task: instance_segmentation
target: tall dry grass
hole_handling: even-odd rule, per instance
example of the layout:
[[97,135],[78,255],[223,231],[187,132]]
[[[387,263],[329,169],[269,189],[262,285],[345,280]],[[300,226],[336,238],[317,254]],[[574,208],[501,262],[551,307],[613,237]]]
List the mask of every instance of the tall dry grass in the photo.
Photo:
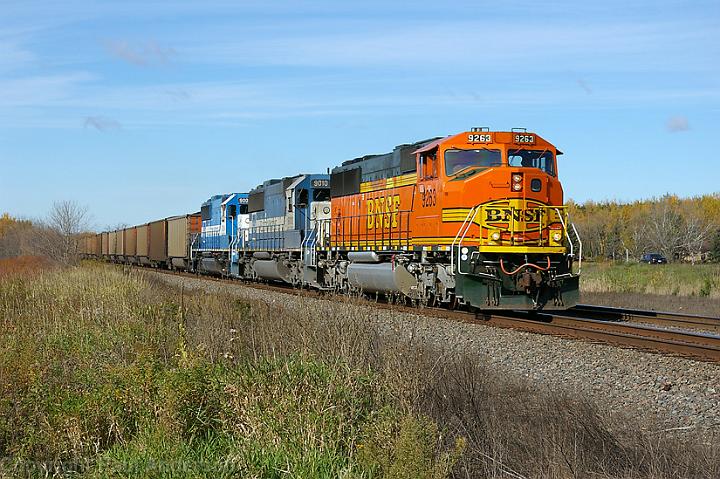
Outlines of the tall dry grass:
[[[250,313],[243,323],[234,326],[242,332],[240,342],[233,342],[229,353],[238,356],[249,353],[276,356],[295,354],[335,361],[352,369],[370,370],[379,375],[383,394],[405,414],[429,421],[439,432],[439,444],[452,458],[455,451],[462,450],[453,469],[454,477],[650,477],[655,478],[720,477],[720,448],[712,445],[712,438],[702,444],[683,444],[671,438],[643,435],[641,424],[608,422],[595,406],[582,398],[539,390],[527,381],[510,378],[488,367],[477,357],[432,349],[411,330],[401,335],[385,334],[375,311],[358,307],[351,301],[318,302],[298,297],[291,304],[278,300],[249,302]],[[232,296],[214,295],[205,300],[231,304]],[[374,451],[381,452],[383,447],[374,447]]]
[[242,301],[234,296],[173,288],[150,276],[103,267],[90,267],[0,282],[0,458],[0,474],[42,477],[46,472],[91,477],[282,477],[608,477],[719,477],[720,461],[717,445],[685,444],[642,434],[637,424],[608,424],[595,407],[581,398],[549,394],[487,368],[480,358],[432,350],[410,329],[391,335],[379,314],[348,302],[320,302],[299,298],[295,300]]

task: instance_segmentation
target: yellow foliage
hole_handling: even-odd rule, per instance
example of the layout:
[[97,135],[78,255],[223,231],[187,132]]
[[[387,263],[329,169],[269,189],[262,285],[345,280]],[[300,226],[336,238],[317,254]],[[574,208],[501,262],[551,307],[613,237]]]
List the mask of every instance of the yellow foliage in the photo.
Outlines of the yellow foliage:
[[9,230],[16,226],[30,226],[30,221],[24,220],[19,220],[12,217],[9,213],[5,212],[0,217],[0,238],[4,236]]

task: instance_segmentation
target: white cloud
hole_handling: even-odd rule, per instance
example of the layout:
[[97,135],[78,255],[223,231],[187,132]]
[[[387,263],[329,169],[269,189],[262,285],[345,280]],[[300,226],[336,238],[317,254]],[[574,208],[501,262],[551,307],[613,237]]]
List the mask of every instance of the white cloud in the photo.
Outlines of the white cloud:
[[677,115],[679,116],[674,116],[668,119],[666,123],[666,127],[669,132],[673,133],[687,131],[690,129],[688,120],[686,117]]
[[176,52],[173,48],[160,45],[154,40],[147,41],[132,45],[126,41],[113,40],[105,42],[106,50],[113,56],[133,65],[142,67],[169,63]]
[[92,127],[101,132],[123,129],[121,125],[118,121],[113,119],[100,116],[87,116],[84,121],[84,128]]

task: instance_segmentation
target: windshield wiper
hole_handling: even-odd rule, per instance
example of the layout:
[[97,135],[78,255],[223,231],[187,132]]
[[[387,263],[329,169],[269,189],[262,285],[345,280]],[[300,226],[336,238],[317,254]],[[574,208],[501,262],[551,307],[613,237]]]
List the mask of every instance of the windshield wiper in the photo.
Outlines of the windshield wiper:
[[478,172],[483,170],[487,168],[485,167],[475,167],[463,173],[454,175],[454,177],[451,181],[459,180],[464,179],[473,175]]

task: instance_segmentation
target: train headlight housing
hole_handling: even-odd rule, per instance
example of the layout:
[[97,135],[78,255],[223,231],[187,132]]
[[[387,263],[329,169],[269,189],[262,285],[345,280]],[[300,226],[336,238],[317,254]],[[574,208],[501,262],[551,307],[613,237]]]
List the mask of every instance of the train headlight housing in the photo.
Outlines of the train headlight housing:
[[517,192],[522,191],[523,185],[523,175],[520,173],[513,173],[511,176],[511,190]]
[[500,233],[496,231],[491,234],[491,239],[494,241],[499,241],[501,236]]
[[553,233],[552,237],[555,242],[560,242],[562,238],[562,234],[560,232],[557,232]]

